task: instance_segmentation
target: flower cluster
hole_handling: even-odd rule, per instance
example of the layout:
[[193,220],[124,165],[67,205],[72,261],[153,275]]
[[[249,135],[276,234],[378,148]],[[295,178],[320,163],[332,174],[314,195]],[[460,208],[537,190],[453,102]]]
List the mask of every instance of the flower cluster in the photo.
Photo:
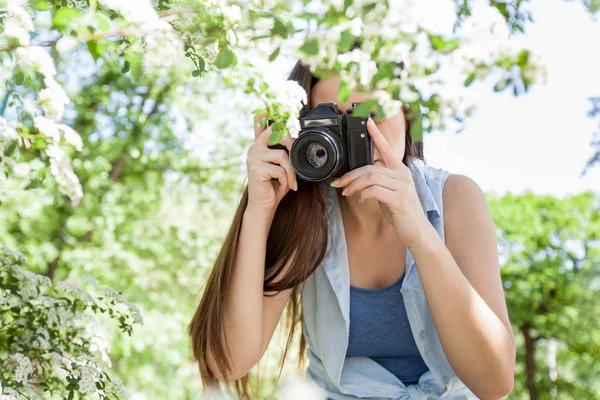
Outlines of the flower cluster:
[[304,105],[308,103],[307,94],[303,88],[295,81],[287,81],[267,80],[257,68],[248,65],[244,68],[225,70],[223,74],[226,83],[232,86],[240,85],[245,88],[245,93],[253,93],[264,106],[254,111],[255,114],[261,114],[266,113],[271,121],[272,135],[270,139],[272,143],[277,143],[285,133],[289,134],[295,138],[300,131],[299,114]]
[[[55,79],[57,72],[53,59],[43,47],[30,45],[30,32],[34,31],[35,27],[31,12],[24,1],[10,1],[6,5],[8,12],[3,21],[5,29],[3,33],[5,37],[12,38],[18,41],[14,52],[16,56],[16,65],[24,73],[33,79],[39,72],[43,78],[43,85],[37,94],[36,105],[43,111],[43,116],[37,114],[37,109],[28,106],[24,108],[34,114],[35,125],[42,134],[52,139],[47,154],[50,160],[51,170],[58,184],[59,191],[74,200],[80,199],[83,195],[81,186],[77,177],[73,172],[70,160],[60,147],[61,140],[58,130],[63,130],[66,143],[74,144],[77,150],[81,150],[82,142],[78,133],[64,125],[57,123],[64,118],[65,106],[71,101],[62,87]],[[15,128],[8,127],[8,123],[0,116],[0,146],[4,151],[5,137],[14,136]],[[0,39],[0,46],[6,41]],[[5,5],[0,1],[0,8]],[[6,45],[11,45],[10,39]],[[4,160],[5,164],[11,160]]]
[[23,268],[27,261],[23,254],[4,248],[0,248],[0,331],[7,340],[0,343],[0,370],[4,371],[3,381],[5,386],[0,393],[5,398],[15,398],[19,394],[34,396],[34,382],[43,381],[45,390],[63,392],[78,391],[81,395],[105,396],[112,394],[119,399],[125,397],[123,385],[108,377],[107,371],[111,364],[108,355],[109,348],[93,313],[106,313],[112,318],[119,321],[121,329],[130,333],[133,323],[143,323],[139,308],[127,301],[125,297],[113,289],[106,287],[97,288],[98,282],[95,277],[87,276],[82,277],[97,294],[92,295],[73,282],[63,281],[53,285],[48,277],[36,274]]
[[33,20],[27,9],[24,7],[25,1],[15,0],[11,0],[4,6],[0,1],[0,6],[6,7],[7,10],[6,15],[3,16],[4,34],[8,38],[15,39],[20,46],[29,46],[30,40],[29,32],[34,30],[34,25]]
[[21,139],[14,128],[8,125],[8,122],[0,115],[0,156],[4,155],[4,152],[6,148],[16,141],[20,144],[21,143]]
[[158,78],[176,69],[184,61],[184,54],[183,43],[180,36],[169,23],[159,17],[150,0],[121,1],[117,0],[101,0],[101,4],[108,8],[118,11],[128,25],[127,33],[143,39],[143,62],[144,70],[149,78]]

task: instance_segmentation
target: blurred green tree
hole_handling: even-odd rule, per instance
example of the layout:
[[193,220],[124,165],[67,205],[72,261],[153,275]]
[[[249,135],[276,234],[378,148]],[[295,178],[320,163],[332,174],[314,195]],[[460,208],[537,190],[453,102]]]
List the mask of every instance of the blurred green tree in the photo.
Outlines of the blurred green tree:
[[507,303],[517,344],[517,367],[514,390],[510,399],[600,399],[600,393],[597,378],[600,374],[600,331],[596,323],[600,317],[600,195],[590,192],[559,199],[549,196],[534,195],[530,192],[522,195],[507,194],[502,198],[488,198],[498,232],[501,269]]

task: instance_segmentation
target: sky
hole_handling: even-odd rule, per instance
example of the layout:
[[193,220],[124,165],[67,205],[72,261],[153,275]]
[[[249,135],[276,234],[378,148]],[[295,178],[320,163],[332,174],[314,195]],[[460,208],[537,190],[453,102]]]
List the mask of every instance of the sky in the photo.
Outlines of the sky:
[[[595,21],[578,1],[552,0],[532,0],[524,6],[533,13],[534,21],[526,24],[525,33],[510,37],[511,42],[534,51],[541,56],[546,66],[548,75],[547,83],[534,85],[528,92],[518,97],[512,96],[512,90],[500,93],[493,92],[494,80],[476,82],[465,92],[468,102],[476,104],[477,108],[473,116],[468,119],[462,132],[449,131],[426,134],[424,138],[425,158],[433,166],[471,177],[484,191],[493,195],[500,195],[510,192],[515,194],[530,190],[538,194],[548,194],[560,197],[592,189],[600,191],[600,165],[596,165],[583,177],[579,176],[593,153],[590,143],[600,121],[588,117],[587,113],[591,109],[590,96],[600,96],[600,53],[597,49],[600,36],[600,21]],[[451,9],[436,7],[443,3],[438,0],[420,0],[420,4],[429,24],[437,25],[441,31],[452,28]],[[286,76],[295,61],[279,57],[271,66],[273,73]]]
[[424,139],[425,157],[432,165],[472,177],[484,191],[500,195],[507,192],[521,193],[525,190],[561,197],[591,189],[600,190],[600,165],[596,165],[584,177],[580,177],[587,161],[593,153],[590,143],[594,131],[598,129],[598,120],[589,118],[586,114],[591,107],[589,96],[600,96],[600,52],[596,50],[600,36],[600,21],[594,21],[579,2],[566,2],[562,0],[533,0],[529,8],[533,13],[535,21],[527,25],[525,35],[511,39],[541,55],[548,69],[548,82],[544,85],[536,85],[526,94],[515,98],[510,92],[494,93],[490,84],[474,84],[466,93],[477,106],[477,112],[467,121],[465,130],[459,134],[443,132],[426,135]]

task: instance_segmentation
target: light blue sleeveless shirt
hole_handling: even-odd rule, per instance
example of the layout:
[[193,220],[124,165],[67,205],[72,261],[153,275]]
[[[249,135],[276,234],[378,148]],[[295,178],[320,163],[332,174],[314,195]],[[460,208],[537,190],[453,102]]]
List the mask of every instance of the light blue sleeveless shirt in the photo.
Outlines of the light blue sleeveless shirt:
[[[391,372],[369,357],[346,357],[349,338],[350,306],[350,276],[345,236],[336,189],[329,186],[329,181],[323,181],[327,206],[328,228],[328,242],[326,254],[319,267],[301,284],[303,333],[307,343],[307,355],[309,363],[305,376],[327,391],[328,399],[339,400],[366,398],[377,400],[431,400],[435,399],[464,400],[478,399],[455,374],[443,351],[418,273],[418,268],[408,248],[406,252],[406,270],[399,289],[403,297],[410,328],[419,351],[428,368],[420,377],[417,384],[406,385]],[[444,183],[449,174],[446,170],[429,166],[420,159],[412,158],[408,163],[419,198],[428,219],[440,236],[444,240],[442,197]]]

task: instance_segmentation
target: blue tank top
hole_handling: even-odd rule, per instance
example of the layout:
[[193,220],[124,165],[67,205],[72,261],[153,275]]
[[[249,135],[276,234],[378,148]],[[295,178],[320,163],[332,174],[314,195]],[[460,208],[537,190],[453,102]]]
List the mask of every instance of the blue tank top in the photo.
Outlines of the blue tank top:
[[406,311],[403,296],[400,290],[405,273],[394,283],[385,287],[372,289],[350,286],[350,310],[349,341],[346,356],[365,356],[369,357],[391,372],[406,385],[417,383],[419,379],[428,369],[415,342]]

